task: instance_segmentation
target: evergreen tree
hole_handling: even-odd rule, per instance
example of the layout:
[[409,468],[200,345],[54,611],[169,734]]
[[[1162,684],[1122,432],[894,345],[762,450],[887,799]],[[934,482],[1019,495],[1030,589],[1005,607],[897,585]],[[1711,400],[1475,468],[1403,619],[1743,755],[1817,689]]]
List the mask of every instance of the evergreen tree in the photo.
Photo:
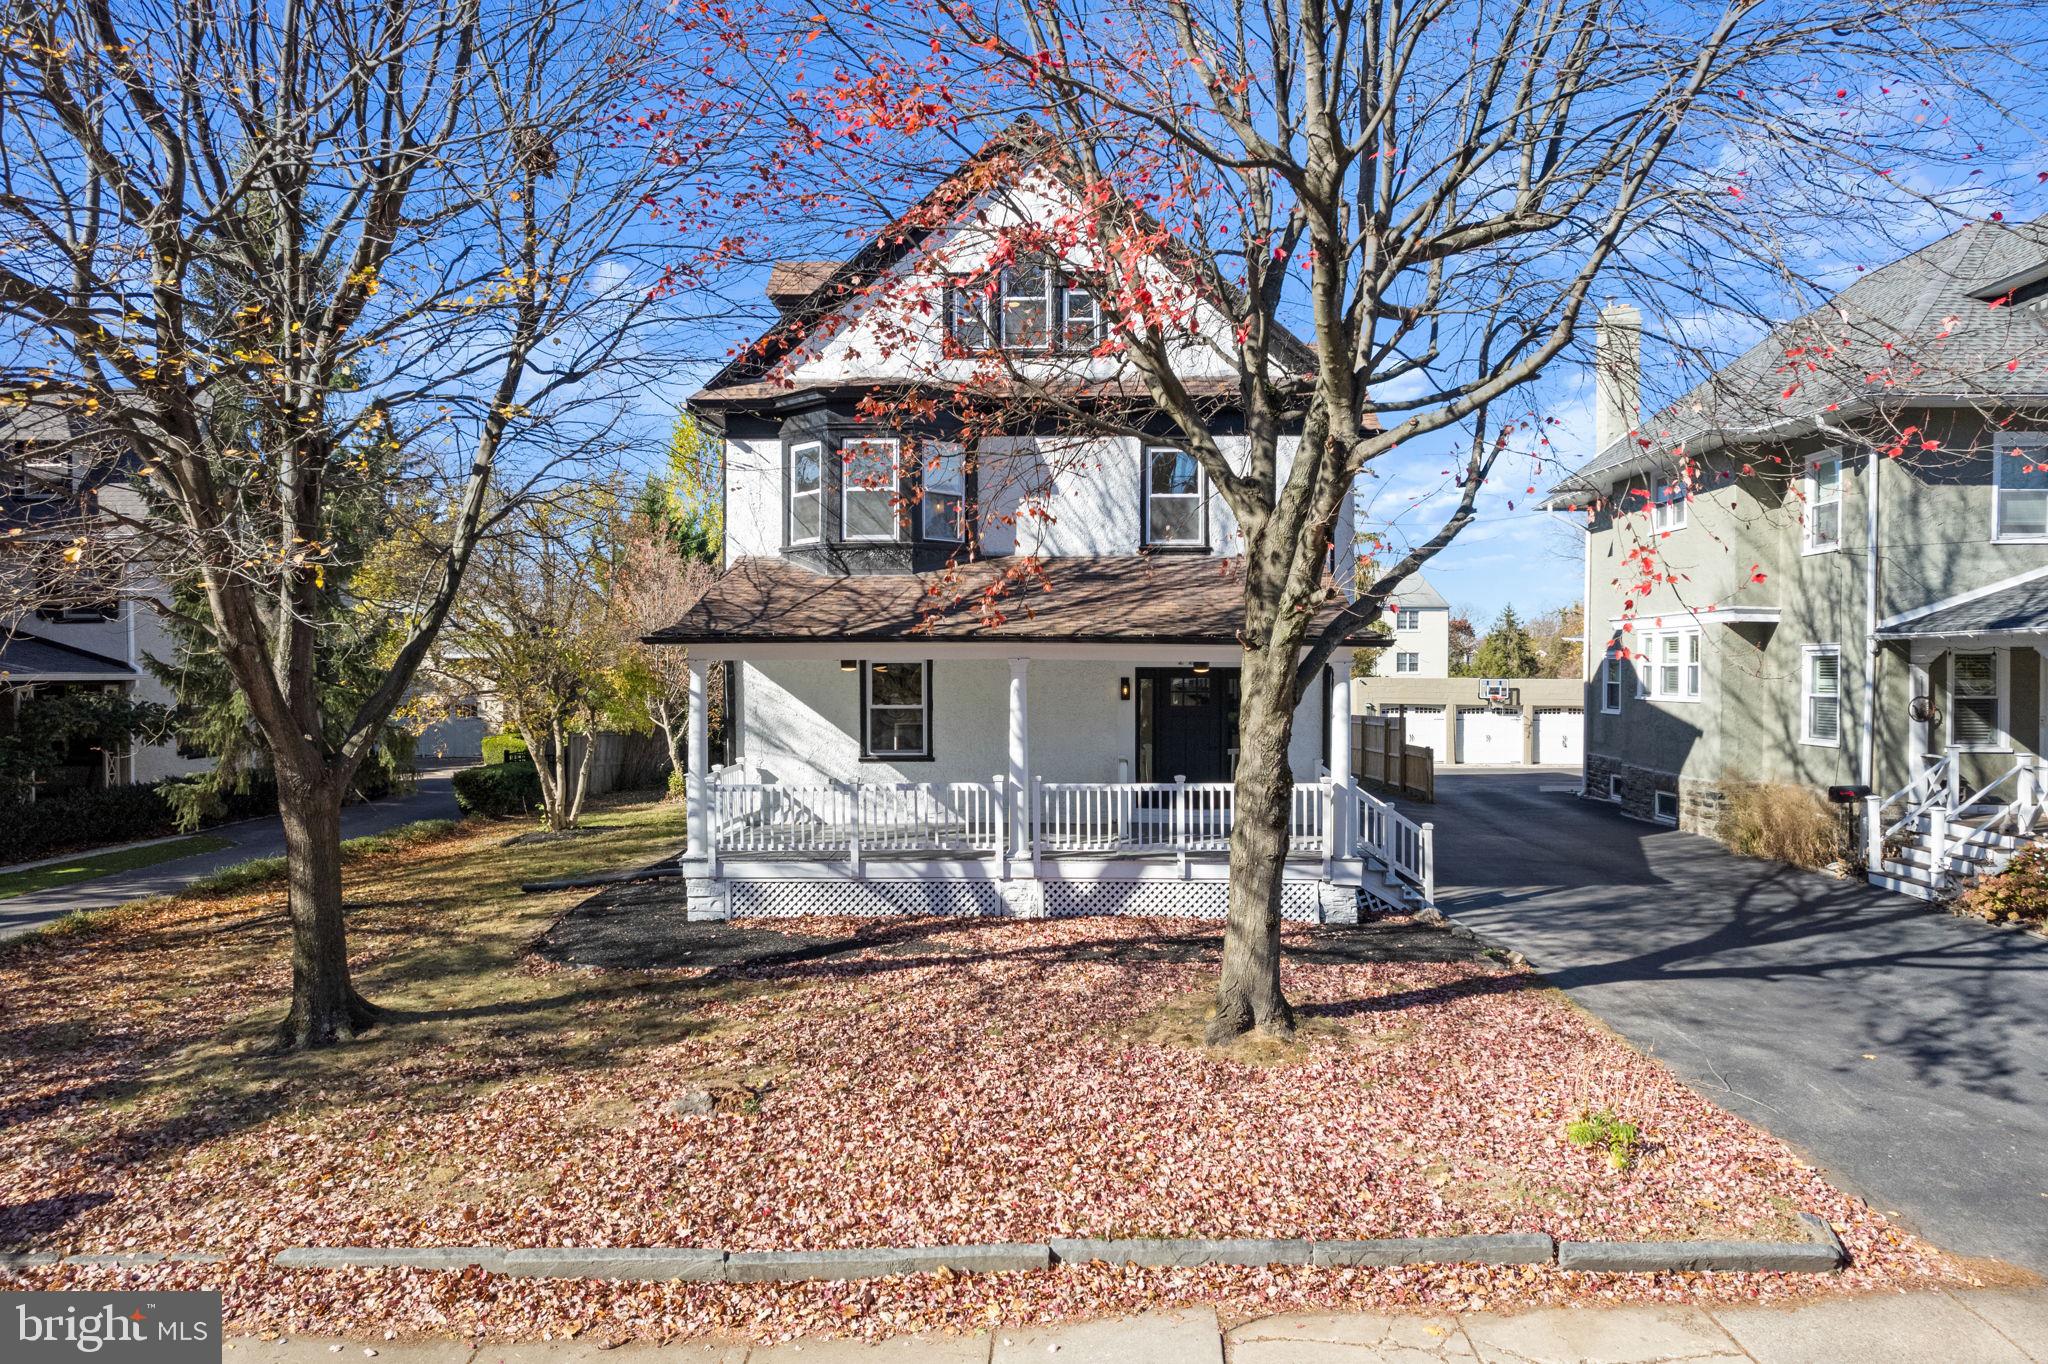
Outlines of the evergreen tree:
[[1473,662],[1474,675],[1486,678],[1531,678],[1541,673],[1541,660],[1533,641],[1511,605],[1504,608],[1492,628],[1478,646]]

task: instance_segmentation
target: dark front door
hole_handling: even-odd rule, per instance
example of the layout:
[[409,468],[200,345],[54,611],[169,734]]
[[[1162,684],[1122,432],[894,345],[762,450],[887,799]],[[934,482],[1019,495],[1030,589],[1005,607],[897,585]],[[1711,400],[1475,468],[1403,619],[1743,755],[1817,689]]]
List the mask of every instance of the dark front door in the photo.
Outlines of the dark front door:
[[1240,680],[1238,669],[1213,668],[1199,675],[1190,669],[1138,669],[1138,725],[1139,781],[1168,782],[1183,776],[1190,782],[1224,782],[1233,778]]

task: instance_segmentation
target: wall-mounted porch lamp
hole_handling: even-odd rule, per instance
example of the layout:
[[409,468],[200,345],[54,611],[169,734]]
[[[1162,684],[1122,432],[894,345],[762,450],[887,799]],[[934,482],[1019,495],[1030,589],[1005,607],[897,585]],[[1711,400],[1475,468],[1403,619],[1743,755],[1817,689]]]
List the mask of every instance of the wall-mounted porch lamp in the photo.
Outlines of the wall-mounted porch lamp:
[[842,659],[839,664],[840,670],[844,672],[853,672],[858,670],[858,660]]
[[1119,679],[1119,699],[1128,702],[1131,698],[1131,679],[1127,675]]

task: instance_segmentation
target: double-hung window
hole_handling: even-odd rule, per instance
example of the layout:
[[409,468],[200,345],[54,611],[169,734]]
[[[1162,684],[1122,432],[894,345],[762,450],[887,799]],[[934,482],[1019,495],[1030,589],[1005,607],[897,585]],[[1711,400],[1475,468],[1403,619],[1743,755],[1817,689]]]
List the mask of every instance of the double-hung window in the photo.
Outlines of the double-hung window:
[[923,536],[929,540],[957,542],[964,538],[964,518],[966,483],[964,451],[956,443],[926,445],[923,478],[922,513]]
[[1959,749],[2002,749],[2006,744],[2001,717],[2001,690],[1997,655],[1991,652],[1958,652],[1950,655],[1951,688],[1950,748]]
[[1687,523],[1689,493],[1682,476],[1652,489],[1650,511],[1651,529],[1657,533],[1666,533],[1682,529]]
[[1622,674],[1625,660],[1613,652],[1603,659],[1601,681],[1601,711],[1607,714],[1619,714],[1623,695]]
[[844,442],[841,447],[842,471],[841,502],[841,538],[845,540],[894,540],[898,535],[897,488],[901,442],[894,438],[864,438]]
[[1639,674],[1638,696],[1664,701],[1694,701],[1701,698],[1701,633],[1696,629],[1645,632],[1640,638],[1644,665]]
[[1069,285],[1062,290],[1063,336],[1065,344],[1071,349],[1089,349],[1095,346],[1102,337],[1102,320],[1096,298],[1089,290]]
[[1397,620],[1396,627],[1398,631],[1406,632],[1418,630],[1420,621],[1419,608],[1398,608],[1397,613]]
[[930,664],[926,662],[876,662],[862,665],[862,727],[863,757],[882,760],[932,757]]
[[1204,476],[1194,456],[1185,450],[1167,447],[1151,447],[1146,450],[1144,492],[1145,540],[1148,545],[1171,547],[1203,546],[1205,542]]
[[1420,672],[1418,652],[1396,652],[1396,672],[1404,674],[1415,674]]
[[791,545],[816,542],[821,536],[822,465],[822,443],[814,441],[791,445],[789,455],[789,495],[787,537]]
[[1842,532],[1842,462],[1838,457],[1817,462],[1803,480],[1806,503],[1803,534],[1803,552],[1810,553],[1830,551],[1840,548]]
[[999,276],[1001,343],[1006,350],[1044,350],[1050,347],[1054,335],[1057,275],[1049,263],[1039,259],[1023,260],[1003,268]]
[[2005,439],[1998,440],[1993,453],[1994,508],[1993,539],[2000,541],[2048,541],[2048,442]]
[[1801,739],[1803,743],[1824,746],[1839,746],[1841,730],[1841,651],[1836,645],[1811,645],[1804,648],[1802,664],[1802,722]]

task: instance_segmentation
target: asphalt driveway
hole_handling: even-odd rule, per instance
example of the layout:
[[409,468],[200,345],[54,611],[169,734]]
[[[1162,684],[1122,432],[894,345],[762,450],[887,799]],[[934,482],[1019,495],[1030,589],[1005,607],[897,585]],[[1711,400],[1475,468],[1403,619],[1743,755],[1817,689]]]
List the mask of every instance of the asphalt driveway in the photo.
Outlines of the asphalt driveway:
[[1557,985],[1710,1097],[1793,1143],[1840,1183],[1951,1250],[2005,1260],[2048,1274],[2048,940],[1955,918],[1907,897],[1732,855],[1710,840],[1625,819],[1610,807],[1560,792],[1577,774],[1498,772],[1438,775],[1438,803],[1410,811],[1436,823],[1440,908],[1479,932],[1519,948]]

